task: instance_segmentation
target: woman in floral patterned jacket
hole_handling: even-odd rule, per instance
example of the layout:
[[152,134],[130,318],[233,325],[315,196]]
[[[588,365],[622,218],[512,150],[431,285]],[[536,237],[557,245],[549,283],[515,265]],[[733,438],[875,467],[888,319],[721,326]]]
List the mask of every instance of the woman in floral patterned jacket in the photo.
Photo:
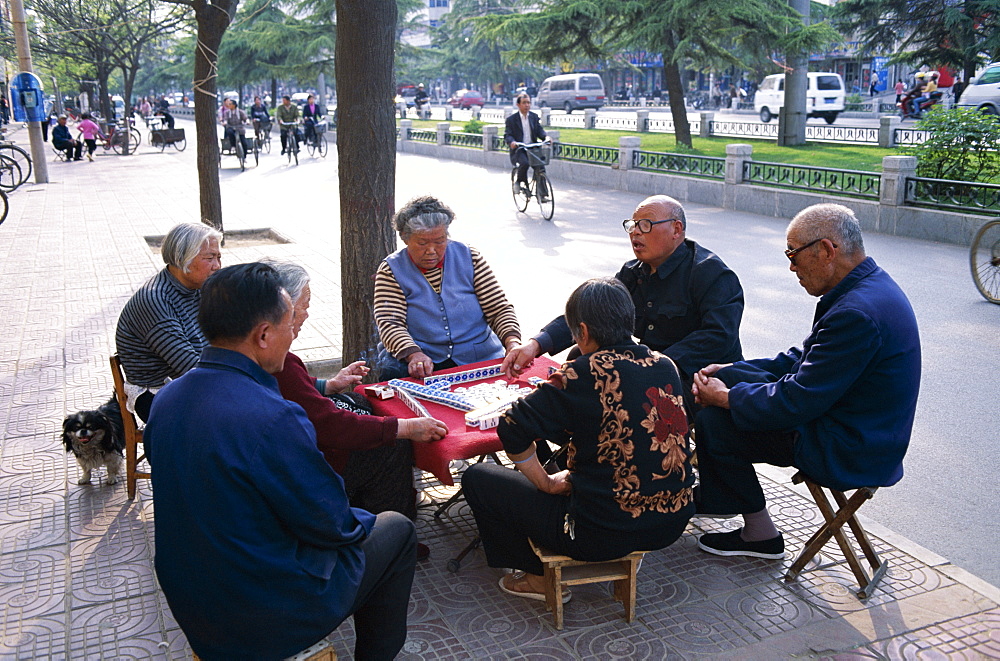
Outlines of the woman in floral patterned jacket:
[[[501,421],[498,431],[506,452],[518,471],[485,463],[471,466],[462,478],[463,489],[477,521],[489,566],[522,570],[502,577],[499,587],[507,593],[544,600],[543,568],[527,541],[579,560],[598,561],[613,559],[634,551],[662,549],[678,539],[694,512],[688,431],[678,371],[670,359],[631,340],[635,312],[630,295],[621,283],[611,277],[587,280],[568,298],[565,316],[582,355],[555,372],[538,390],[518,401]],[[550,475],[539,461],[535,447],[544,439],[566,447],[566,469]]]

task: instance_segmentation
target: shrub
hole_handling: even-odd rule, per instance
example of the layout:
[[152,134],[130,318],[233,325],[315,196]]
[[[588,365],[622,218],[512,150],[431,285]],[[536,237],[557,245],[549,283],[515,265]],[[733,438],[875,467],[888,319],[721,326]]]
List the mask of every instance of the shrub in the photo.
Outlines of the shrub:
[[918,157],[917,176],[964,181],[992,182],[1000,178],[1000,160],[995,148],[1000,142],[1000,122],[996,116],[985,114],[974,108],[957,108],[946,109],[939,104],[930,109],[916,125],[920,129],[928,130],[930,134],[924,143],[901,149],[902,153]]
[[485,123],[479,120],[475,119],[471,119],[463,125],[463,132],[481,134],[482,130]]

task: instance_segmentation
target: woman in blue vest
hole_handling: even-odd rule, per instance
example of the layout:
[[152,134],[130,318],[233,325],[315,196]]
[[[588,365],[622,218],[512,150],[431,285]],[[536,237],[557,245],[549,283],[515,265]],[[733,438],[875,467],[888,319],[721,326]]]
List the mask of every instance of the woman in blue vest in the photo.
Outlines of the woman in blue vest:
[[520,329],[514,310],[482,255],[474,248],[449,239],[449,227],[454,218],[454,211],[431,195],[410,200],[394,217],[394,224],[405,246],[385,259],[376,272],[374,314],[380,337],[378,362],[382,379],[405,377],[423,378],[437,370],[501,357],[520,342]]

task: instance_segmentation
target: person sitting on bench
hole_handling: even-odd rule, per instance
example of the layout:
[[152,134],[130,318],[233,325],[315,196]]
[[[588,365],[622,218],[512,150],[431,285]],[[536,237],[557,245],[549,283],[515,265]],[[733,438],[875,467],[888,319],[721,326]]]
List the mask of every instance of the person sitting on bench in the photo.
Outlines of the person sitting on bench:
[[78,140],[72,139],[67,123],[67,119],[65,115],[58,116],[58,125],[53,129],[52,136],[52,143],[55,148],[65,152],[67,161],[78,161],[82,160],[82,153],[83,143]]
[[743,529],[702,535],[698,545],[705,552],[726,556],[742,555],[776,560],[784,557],[783,537],[771,521],[753,462],[796,467],[814,482],[841,491],[863,487],[889,486],[899,481],[913,423],[921,370],[920,346],[916,319],[907,297],[890,276],[865,254],[860,225],[850,208],[832,203],[808,207],[794,217],[786,232],[790,269],[810,295],[819,297],[811,333],[802,345],[772,358],[709,365],[695,375],[693,391],[702,408],[695,423],[700,484],[695,493],[699,515],[744,515]]

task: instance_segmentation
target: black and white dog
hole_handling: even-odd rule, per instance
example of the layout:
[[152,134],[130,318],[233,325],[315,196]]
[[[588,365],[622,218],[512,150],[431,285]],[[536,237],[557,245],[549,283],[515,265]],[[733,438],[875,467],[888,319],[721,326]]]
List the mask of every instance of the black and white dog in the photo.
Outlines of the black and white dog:
[[121,412],[116,398],[113,396],[108,402],[95,410],[81,411],[71,414],[64,420],[62,440],[67,452],[73,452],[83,472],[78,484],[90,484],[92,470],[103,465],[107,468],[107,485],[116,484],[123,465],[123,453],[125,442]]

